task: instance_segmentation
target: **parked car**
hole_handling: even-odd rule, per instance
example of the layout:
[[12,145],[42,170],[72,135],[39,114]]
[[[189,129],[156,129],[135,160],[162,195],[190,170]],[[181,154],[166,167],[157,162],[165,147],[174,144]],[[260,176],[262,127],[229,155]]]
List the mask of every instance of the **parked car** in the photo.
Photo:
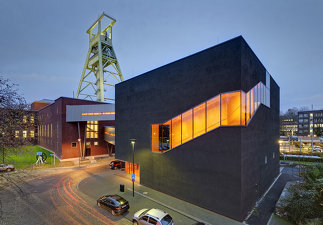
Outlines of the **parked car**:
[[320,147],[314,147],[313,152],[322,152],[322,151]]
[[[320,147],[314,147],[313,150],[313,152],[321,152],[322,151]],[[312,151],[312,147],[308,147],[308,151]]]
[[113,216],[117,215],[120,215],[126,212],[130,207],[128,201],[121,197],[121,196],[114,194],[116,195],[105,195],[101,197],[97,200],[97,204],[98,206],[111,212]]
[[125,168],[125,162],[117,160],[113,160],[115,161],[112,161],[109,165],[111,169],[120,169]]
[[142,209],[136,212],[133,217],[133,224],[136,225],[151,225],[149,224],[158,225],[174,225],[174,223],[172,217],[167,213],[162,210],[153,208],[154,209]]
[[7,172],[12,171],[15,169],[14,165],[8,165],[0,164],[0,171],[9,171]]

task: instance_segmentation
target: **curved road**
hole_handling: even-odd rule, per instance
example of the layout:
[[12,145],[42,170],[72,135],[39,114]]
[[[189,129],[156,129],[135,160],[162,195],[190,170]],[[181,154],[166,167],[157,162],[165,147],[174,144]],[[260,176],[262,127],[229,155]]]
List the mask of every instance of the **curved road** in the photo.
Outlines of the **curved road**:
[[96,202],[94,198],[90,198],[86,195],[79,191],[77,186],[80,181],[95,174],[104,172],[111,173],[111,170],[106,165],[87,168],[62,168],[48,169],[29,171],[22,171],[0,174],[0,225],[28,224],[32,225],[39,224],[85,224],[89,225],[96,224],[131,224],[131,222],[122,216],[114,217],[109,213],[96,206]]

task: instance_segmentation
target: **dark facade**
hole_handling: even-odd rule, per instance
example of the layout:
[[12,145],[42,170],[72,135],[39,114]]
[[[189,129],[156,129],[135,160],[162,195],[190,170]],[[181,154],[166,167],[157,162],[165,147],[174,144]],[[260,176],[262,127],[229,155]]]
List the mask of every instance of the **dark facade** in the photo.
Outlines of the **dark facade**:
[[314,130],[318,129],[323,130],[323,110],[313,110],[309,111],[304,111],[298,112],[298,132],[299,136],[307,136],[316,135],[317,132]]
[[[75,158],[79,157],[79,148],[78,123],[76,122],[66,122],[66,105],[82,105],[105,104],[107,103],[104,103],[71,98],[62,97],[55,100],[55,102],[39,110],[38,115],[38,131],[39,129],[38,141],[39,145],[53,151],[61,159]],[[114,146],[112,146],[104,140],[104,126],[114,126],[114,121],[98,121],[98,123],[92,126],[97,126],[98,130],[96,131],[97,135],[90,138],[86,138],[86,134],[87,120],[79,122],[80,127],[81,147],[83,149],[85,156],[91,156],[108,154],[109,150],[114,151]],[[84,149],[84,139],[86,147]]]
[[[240,221],[244,219],[257,201],[266,191],[279,173],[279,88],[243,38],[240,36],[231,40],[151,71],[116,85],[116,158],[131,162],[132,158],[131,145],[128,139],[135,138],[135,163],[139,164],[140,172],[140,183],[152,188]],[[269,86],[270,105],[266,106],[260,103],[249,121],[244,120],[240,125],[224,125],[208,131],[186,142],[165,151],[153,152],[152,125],[163,123],[179,115],[183,118],[183,113],[220,94],[239,90],[247,93],[260,82]]]

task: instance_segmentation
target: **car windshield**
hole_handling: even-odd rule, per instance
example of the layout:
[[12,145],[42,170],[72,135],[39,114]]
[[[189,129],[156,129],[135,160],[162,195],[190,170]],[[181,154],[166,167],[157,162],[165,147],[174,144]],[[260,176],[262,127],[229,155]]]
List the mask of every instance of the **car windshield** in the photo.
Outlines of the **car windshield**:
[[126,203],[128,201],[123,198],[119,196],[113,196],[112,198],[114,199],[117,204],[121,204],[122,205]]
[[147,214],[145,213],[149,211],[149,209],[148,209],[144,211],[139,215],[139,217],[145,214]]
[[161,221],[161,224],[163,225],[167,225],[171,223],[172,221],[172,217],[170,215],[166,215]]

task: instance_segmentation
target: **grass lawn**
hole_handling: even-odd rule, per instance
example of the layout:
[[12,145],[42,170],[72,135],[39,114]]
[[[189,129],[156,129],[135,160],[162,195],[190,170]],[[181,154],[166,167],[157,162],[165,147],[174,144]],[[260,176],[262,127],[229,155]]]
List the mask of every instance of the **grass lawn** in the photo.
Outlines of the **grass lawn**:
[[274,214],[273,215],[272,220],[270,224],[270,225],[274,224],[272,225],[279,225],[277,224],[285,225],[289,225],[293,224],[284,218],[282,218]]
[[[11,164],[15,165],[15,168],[20,169],[22,169],[36,163],[37,159],[36,158],[36,153],[38,152],[42,152],[46,154],[47,155],[46,166],[50,166],[51,162],[51,159],[50,154],[52,154],[52,152],[46,150],[38,146],[23,146],[18,148],[10,149],[6,152],[5,159],[5,164]],[[59,164],[59,160],[57,158],[55,164],[57,165]],[[1,161],[2,159],[2,153],[1,155]]]
[[301,161],[297,160],[280,160],[280,162],[291,163],[296,163],[294,164],[302,163],[300,164],[310,165],[323,164],[322,162],[311,162],[305,161],[299,160]]

